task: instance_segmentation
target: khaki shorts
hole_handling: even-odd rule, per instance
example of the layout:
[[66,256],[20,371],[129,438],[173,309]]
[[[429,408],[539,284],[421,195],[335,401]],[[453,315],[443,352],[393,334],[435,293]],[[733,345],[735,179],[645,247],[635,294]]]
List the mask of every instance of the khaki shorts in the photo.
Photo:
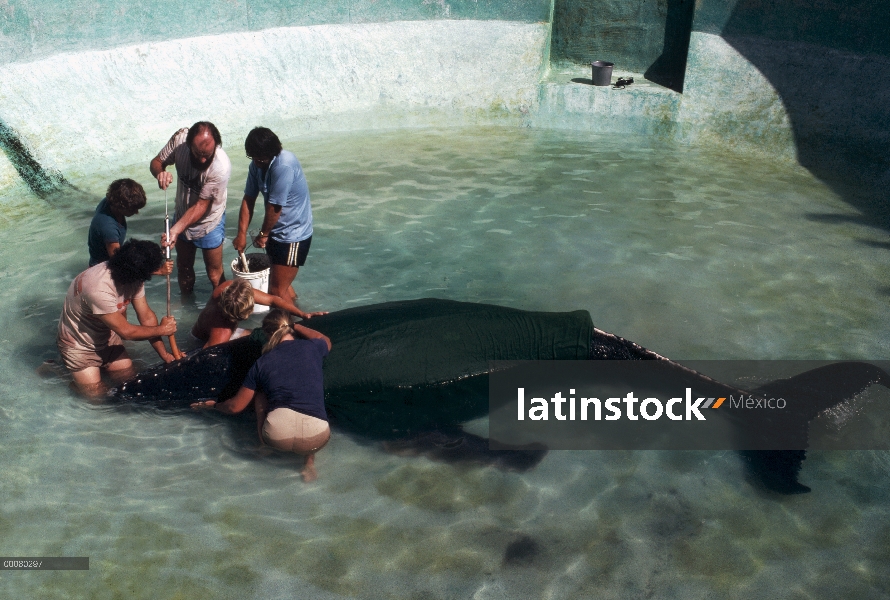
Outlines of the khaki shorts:
[[119,360],[129,358],[125,348],[118,337],[112,332],[111,344],[99,350],[92,350],[58,344],[58,348],[61,356],[62,362],[70,372],[77,372],[92,367],[101,368]]
[[262,432],[264,442],[277,449],[302,454],[311,454],[322,448],[329,440],[331,435],[329,424],[324,420],[303,414],[288,408],[278,408],[268,414],[264,423]]

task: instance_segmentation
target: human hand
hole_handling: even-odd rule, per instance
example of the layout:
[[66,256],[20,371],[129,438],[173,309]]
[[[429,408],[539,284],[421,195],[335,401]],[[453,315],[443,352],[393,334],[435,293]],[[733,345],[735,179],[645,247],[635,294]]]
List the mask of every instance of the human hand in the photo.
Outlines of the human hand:
[[173,268],[173,260],[166,260],[159,269],[152,273],[152,275],[166,276],[172,274]]
[[165,363],[170,363],[174,361],[175,357],[171,354],[165,350],[160,356]]
[[178,233],[174,233],[173,227],[171,229],[171,233],[170,238],[168,243],[167,233],[161,234],[161,240],[160,244],[162,248],[169,247],[174,248],[175,244],[178,237]]
[[162,331],[161,335],[168,336],[173,335],[177,329],[177,325],[174,317],[170,316],[166,316],[161,319],[160,328],[161,326]]
[[268,239],[268,235],[261,233],[254,237],[253,243],[255,247],[262,249],[266,248],[266,243]]
[[211,409],[215,407],[217,401],[211,400],[206,400],[194,403],[190,405],[192,409],[197,410],[207,409]]
[[239,232],[233,240],[232,245],[239,253],[243,253],[245,250],[247,245],[246,238],[246,233]]
[[302,316],[302,318],[307,320],[314,316],[319,316],[328,314],[328,311],[315,311],[317,312],[305,313]]
[[173,178],[172,174],[164,170],[160,172],[157,176],[158,185],[161,190],[166,190],[172,182]]

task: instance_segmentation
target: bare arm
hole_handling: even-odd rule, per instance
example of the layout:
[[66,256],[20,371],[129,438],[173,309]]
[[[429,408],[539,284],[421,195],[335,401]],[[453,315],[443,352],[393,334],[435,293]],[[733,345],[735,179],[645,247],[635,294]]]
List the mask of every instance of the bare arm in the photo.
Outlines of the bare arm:
[[172,182],[173,178],[172,174],[167,172],[165,166],[157,155],[150,163],[150,171],[152,175],[158,182],[159,188],[165,190]]
[[240,252],[244,252],[247,243],[246,240],[248,227],[252,219],[256,200],[256,196],[251,197],[247,195],[243,197],[239,215],[238,230],[233,241],[233,246]]
[[191,404],[192,408],[197,410],[204,409],[214,409],[225,414],[236,414],[242,412],[250,403],[254,397],[255,391],[241,386],[235,396],[223,402],[219,403],[213,400],[208,400]]
[[[150,308],[144,296],[133,300],[133,306],[141,326],[146,327],[157,327],[158,325],[156,314]],[[150,344],[155,350],[161,359],[167,362],[171,362],[175,358],[167,350],[165,345],[160,337],[153,337],[148,340]],[[175,333],[175,320],[171,317],[164,317],[173,322],[173,328]]]
[[263,432],[263,428],[268,412],[268,400],[265,394],[266,393],[258,392],[254,395],[254,405],[256,416],[257,428],[260,444],[263,445],[264,443],[262,432]]
[[327,345],[329,351],[331,350],[332,346],[331,340],[323,334],[317,331],[295,323],[291,325],[295,335],[308,340],[317,339],[323,339]]
[[[170,229],[170,240],[162,240],[169,246],[174,246],[175,242],[179,235],[194,223],[207,214],[211,207],[212,203],[211,199],[199,198],[176,222]],[[167,238],[164,233],[163,238]]]
[[114,256],[120,247],[120,243],[116,241],[112,242],[106,242],[105,246],[107,254],[110,257]]
[[309,319],[314,316],[318,316],[328,314],[326,311],[322,311],[307,313],[301,310],[293,304],[293,302],[283,300],[282,298],[267,293],[260,290],[254,290],[254,298],[255,304],[269,306],[283,310],[298,317],[305,319]]
[[267,203],[266,206],[263,224],[261,229],[261,233],[255,241],[256,245],[261,248],[265,248],[269,236],[268,235],[271,230],[277,223],[281,214],[282,206],[269,203]]
[[172,335],[176,330],[176,321],[171,317],[164,317],[160,325],[148,326],[136,325],[129,323],[122,313],[116,312],[96,316],[123,339],[128,340],[145,340],[166,335]]

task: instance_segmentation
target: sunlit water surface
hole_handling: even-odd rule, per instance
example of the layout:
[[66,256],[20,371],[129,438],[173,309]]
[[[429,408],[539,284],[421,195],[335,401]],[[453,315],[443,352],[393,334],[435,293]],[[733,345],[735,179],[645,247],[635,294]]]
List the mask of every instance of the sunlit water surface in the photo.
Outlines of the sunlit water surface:
[[[163,226],[164,199],[144,164],[73,180],[78,189],[46,203],[7,203],[0,257],[0,380],[3,392],[0,407],[0,554],[8,556],[90,556],[89,572],[0,572],[3,597],[179,598],[589,598],[672,597],[799,598],[883,597],[890,588],[890,455],[884,452],[809,453],[801,479],[815,490],[806,496],[776,497],[753,489],[733,452],[551,452],[535,470],[522,474],[385,454],[378,446],[340,434],[318,455],[319,482],[302,484],[293,458],[258,454],[251,422],[214,416],[91,406],[70,395],[65,377],[41,379],[34,368],[55,354],[55,328],[67,285],[87,263],[86,232],[95,205],[112,179],[129,175],[146,185],[150,205],[130,221],[130,236],[157,239]],[[887,358],[886,232],[863,222],[854,209],[804,170],[650,144],[645,140],[540,131],[496,129],[320,135],[288,141],[308,173],[316,230],[308,262],[296,280],[302,308],[331,311],[371,303],[430,296],[540,310],[589,310],[596,325],[676,359]],[[247,166],[239,140],[224,140],[235,167],[230,188],[228,239],[234,234]],[[199,267],[198,303],[184,305],[173,293],[181,340],[211,290]],[[165,311],[165,281],[157,278],[148,285],[149,303],[160,313]],[[157,360],[147,344],[133,344],[130,353],[145,364]],[[226,264],[235,257],[227,240]]]

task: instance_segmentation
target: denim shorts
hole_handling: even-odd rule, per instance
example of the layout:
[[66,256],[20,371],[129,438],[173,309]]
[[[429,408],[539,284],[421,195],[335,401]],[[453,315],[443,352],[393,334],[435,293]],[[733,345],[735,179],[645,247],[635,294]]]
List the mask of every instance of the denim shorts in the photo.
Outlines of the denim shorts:
[[203,237],[189,240],[185,237],[185,233],[180,234],[179,240],[188,241],[197,247],[203,249],[214,249],[219,247],[225,240],[225,226],[226,218],[224,212],[222,218],[217,226]]

